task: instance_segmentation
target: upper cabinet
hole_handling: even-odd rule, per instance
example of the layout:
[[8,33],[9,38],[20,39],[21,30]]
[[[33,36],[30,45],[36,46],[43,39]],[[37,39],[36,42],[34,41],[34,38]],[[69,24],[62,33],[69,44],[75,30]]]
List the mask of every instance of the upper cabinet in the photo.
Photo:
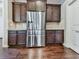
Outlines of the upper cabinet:
[[27,0],[27,5],[28,11],[46,11],[46,0]]
[[26,15],[27,7],[26,3],[17,2],[13,2],[12,4],[13,8],[13,21],[17,23],[27,22],[26,21]]
[[27,0],[27,3],[21,2],[13,2],[12,4],[13,10],[12,8],[13,12],[13,21],[16,23],[23,23],[27,21],[27,13],[25,12],[30,11],[41,11],[44,12],[42,11],[46,12],[44,11],[48,12],[46,14],[46,21],[49,22],[60,22],[61,18],[61,5],[59,4],[46,4],[47,1],[45,0]]
[[47,22],[60,22],[61,14],[61,5],[59,5],[47,4]]

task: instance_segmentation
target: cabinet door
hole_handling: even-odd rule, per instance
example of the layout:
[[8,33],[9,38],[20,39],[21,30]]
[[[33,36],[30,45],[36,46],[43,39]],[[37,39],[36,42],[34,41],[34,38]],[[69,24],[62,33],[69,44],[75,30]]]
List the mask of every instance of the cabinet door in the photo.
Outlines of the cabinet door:
[[57,6],[52,6],[52,20],[55,21],[60,21],[60,5],[55,5]]
[[60,21],[61,13],[61,5],[57,5],[47,4],[47,21],[50,22],[59,22]]
[[64,39],[64,31],[60,30],[58,30],[57,32],[56,30],[55,37],[55,43],[63,43]]
[[28,6],[28,10],[36,10],[36,5],[35,1],[28,1],[28,5],[26,6]]
[[52,20],[52,7],[48,5],[47,8],[47,20],[48,22]]
[[22,22],[26,22],[26,15],[27,17],[26,13],[27,9],[25,8],[27,7],[26,4],[21,4],[20,9],[21,7],[21,13],[20,11],[21,15],[20,13],[21,21]]
[[55,31],[47,31],[46,34],[47,44],[51,43],[55,43]]
[[26,3],[22,3],[18,2],[14,3],[16,2],[13,2],[13,21],[19,23],[17,22],[22,22],[20,23],[25,22],[26,22],[26,17],[27,5]]
[[15,22],[19,22],[20,20],[20,5],[18,4],[13,3],[13,21]]
[[17,44],[20,45],[25,45],[26,43],[26,31],[18,31],[17,33],[18,35],[17,40]]
[[34,0],[27,0],[28,4],[28,10],[33,11],[46,11],[46,0],[38,0],[40,1]]
[[9,31],[8,34],[8,40],[9,40],[8,44],[11,45],[16,45],[16,31]]

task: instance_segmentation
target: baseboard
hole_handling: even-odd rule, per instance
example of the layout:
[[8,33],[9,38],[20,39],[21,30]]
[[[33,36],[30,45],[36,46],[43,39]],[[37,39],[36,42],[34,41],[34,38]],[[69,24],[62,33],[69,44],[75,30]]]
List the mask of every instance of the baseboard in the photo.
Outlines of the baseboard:
[[70,48],[70,45],[64,43],[63,46],[67,48]]
[[8,48],[10,46],[6,45],[2,45],[3,48]]
[[68,45],[64,43],[63,45],[64,47],[72,49],[74,51],[79,54],[79,47],[75,45],[76,46],[70,45]]
[[75,46],[72,47],[71,45],[70,49],[71,49],[77,53],[79,54],[79,47]]

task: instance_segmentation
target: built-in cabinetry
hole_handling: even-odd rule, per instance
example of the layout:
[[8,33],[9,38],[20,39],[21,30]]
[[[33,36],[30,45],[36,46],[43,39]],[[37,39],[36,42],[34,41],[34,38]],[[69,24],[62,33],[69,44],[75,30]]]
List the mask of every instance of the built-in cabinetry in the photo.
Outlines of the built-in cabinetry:
[[46,44],[59,43],[61,43],[61,45],[64,41],[64,30],[46,30]]
[[17,23],[20,22],[18,23],[26,22],[26,15],[27,17],[26,13],[27,9],[27,4],[26,3],[18,2],[14,2],[12,3],[13,11],[13,21]]
[[[45,0],[40,1],[32,0],[28,0],[27,5],[26,3],[18,2],[12,2],[12,6],[13,10],[12,8],[13,12],[13,21],[16,23],[22,23],[27,21],[27,12],[26,14],[27,10],[30,11],[35,11],[38,12],[36,11],[42,12],[46,11],[47,12],[46,15],[46,21],[49,22],[60,22],[61,14],[61,5],[48,4],[46,5],[46,2],[44,3]],[[26,31],[28,30],[9,30],[8,33],[8,39],[9,43],[8,41],[9,46],[13,46],[26,45],[27,44],[26,39],[27,41],[26,36],[27,38]],[[45,33],[46,38],[46,42],[47,44],[54,43],[63,43],[64,39],[64,30],[46,30],[46,35]],[[45,5],[46,6],[48,7],[46,9]]]
[[[25,46],[26,44],[26,39],[27,35],[26,34],[26,30],[19,30],[13,31],[15,30],[9,30],[8,33],[8,39],[9,43],[8,41],[9,46],[18,46],[22,45]],[[46,30],[46,35],[45,33],[46,37],[45,36],[46,39],[46,44],[60,43],[62,44],[64,41],[64,30]]]
[[47,4],[47,22],[60,22],[61,14],[61,5],[56,5],[58,4],[54,5],[56,4]]
[[29,11],[46,11],[46,0],[27,0],[28,2],[27,3],[27,7]]
[[8,33],[8,39],[9,43],[8,41],[9,46],[13,46],[11,45],[15,46],[24,45],[25,47],[26,43],[26,39],[27,35],[26,37],[26,31],[24,30],[15,30],[17,31],[13,30],[9,30]]
[[[43,3],[44,0],[43,1],[37,1],[36,3],[35,0],[29,0],[28,3],[22,3],[22,2],[14,2],[12,3],[12,7],[13,7],[13,21],[17,23],[20,22],[20,23],[26,22],[26,19],[27,19],[27,14],[26,14],[27,9],[28,11],[46,11],[47,13],[46,13],[46,20],[47,22],[60,22],[60,19],[61,19],[61,5],[60,4],[48,4],[46,5],[46,3]],[[46,5],[46,7],[45,6]],[[47,8],[46,7],[47,7]]]

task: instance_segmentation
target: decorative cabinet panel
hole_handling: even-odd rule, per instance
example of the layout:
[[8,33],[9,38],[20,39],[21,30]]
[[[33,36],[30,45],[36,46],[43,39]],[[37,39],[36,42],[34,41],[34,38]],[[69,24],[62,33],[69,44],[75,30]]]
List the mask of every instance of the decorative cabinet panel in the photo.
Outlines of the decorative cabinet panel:
[[28,11],[46,11],[46,0],[27,0],[28,4],[27,2]]
[[18,39],[17,44],[20,45],[25,45],[26,41],[26,32],[24,31],[18,31]]
[[8,34],[8,39],[9,45],[16,45],[16,39],[17,41],[16,37],[17,37],[16,31],[9,31]]
[[36,8],[35,1],[29,1],[27,5],[29,11],[30,10],[35,10]]
[[26,3],[13,2],[12,4],[13,6],[13,21],[18,23],[19,22],[26,22],[26,15],[27,7]]
[[54,43],[55,41],[54,42],[55,36],[55,31],[46,31],[46,35],[47,43]]
[[61,12],[61,5],[59,5],[47,4],[47,22],[60,22]]
[[15,46],[16,45],[17,46],[22,45],[26,45],[26,31],[25,30],[21,30],[15,31],[11,30],[13,31],[9,31],[8,34],[8,42],[9,40],[8,44],[11,45]]
[[54,42],[59,43],[63,43],[64,37],[64,32],[62,31],[56,31],[55,34],[55,39],[56,41]]
[[62,30],[47,30],[46,33],[46,42],[47,44],[54,43],[63,43],[64,39],[64,31]]

